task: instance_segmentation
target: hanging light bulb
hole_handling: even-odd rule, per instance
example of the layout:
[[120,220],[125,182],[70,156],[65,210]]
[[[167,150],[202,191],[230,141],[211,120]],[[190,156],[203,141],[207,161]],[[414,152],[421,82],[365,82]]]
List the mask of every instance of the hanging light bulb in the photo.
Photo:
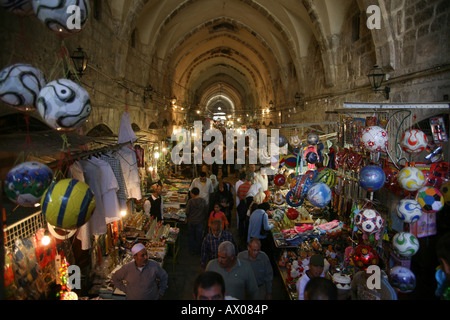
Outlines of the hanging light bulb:
[[44,246],[45,246],[49,245],[51,240],[49,234],[48,230],[47,229],[44,233],[44,235],[41,240],[41,244]]
[[126,210],[121,210],[120,213],[122,217],[126,216],[127,212]]

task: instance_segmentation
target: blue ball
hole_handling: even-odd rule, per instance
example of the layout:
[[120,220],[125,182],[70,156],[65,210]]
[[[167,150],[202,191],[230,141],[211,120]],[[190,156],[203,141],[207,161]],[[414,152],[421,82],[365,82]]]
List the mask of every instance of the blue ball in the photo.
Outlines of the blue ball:
[[385,183],[386,177],[384,172],[381,167],[374,165],[370,165],[361,169],[359,176],[359,183],[361,187],[370,192],[376,191],[382,188]]
[[332,194],[331,190],[329,186],[322,182],[320,182],[315,184],[309,189],[307,193],[307,197],[310,203],[316,207],[324,207],[329,204],[331,200]]

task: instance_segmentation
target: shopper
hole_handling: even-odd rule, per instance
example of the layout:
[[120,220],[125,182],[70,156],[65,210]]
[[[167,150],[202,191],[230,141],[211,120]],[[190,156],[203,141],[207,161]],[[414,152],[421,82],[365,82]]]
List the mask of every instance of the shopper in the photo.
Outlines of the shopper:
[[221,211],[221,207],[219,203],[215,203],[213,209],[213,210],[210,214],[208,222],[208,226],[210,229],[211,225],[211,221],[215,220],[219,220],[222,221],[222,228],[223,230],[228,229],[229,221],[228,223],[227,217],[226,217],[224,212]]
[[234,238],[231,232],[222,229],[222,224],[221,220],[213,220],[211,223],[211,229],[209,233],[205,236],[202,243],[201,252],[201,266],[202,270],[205,270],[207,263],[211,260],[217,258],[218,250],[219,245],[224,241],[228,241],[234,244],[235,248],[236,254],[238,253],[237,246]]
[[158,183],[152,186],[153,192],[151,196],[147,199],[150,201],[150,212],[149,210],[150,215],[159,221],[163,220],[163,200],[161,196],[162,192],[162,185]]
[[213,193],[213,188],[211,180],[207,177],[205,172],[201,172],[199,177],[195,178],[192,182],[189,189],[191,191],[195,186],[199,189],[201,198],[205,199],[206,202],[209,206],[209,201],[211,193]]
[[223,278],[219,273],[211,271],[205,271],[200,274],[195,278],[194,283],[194,289],[193,295],[195,300],[225,300],[225,284]]
[[261,251],[261,244],[260,240],[256,238],[251,238],[247,246],[247,250],[243,251],[238,254],[238,259],[240,259],[249,262],[254,272],[255,276],[258,286],[258,290],[254,297],[256,301],[257,300],[272,300],[272,292],[273,270],[269,258],[265,252]]
[[[270,210],[270,206],[267,202],[260,204],[254,202],[251,207],[250,210],[249,225],[247,237],[247,242],[249,242],[251,238],[257,238],[262,241],[266,241],[268,239],[267,235],[265,231],[269,231],[274,228],[274,225],[269,223],[268,216],[266,210]],[[271,248],[266,245],[264,249],[268,249]]]
[[199,196],[199,189],[195,186],[190,192],[191,197],[187,202],[185,211],[186,215],[186,221],[188,225],[189,239],[189,247],[191,254],[200,254],[201,246],[207,218],[207,205],[205,200]]
[[226,289],[228,294],[233,297],[240,300],[249,299],[254,299],[255,295],[258,290],[257,282],[252,268],[247,261],[237,258],[235,250],[235,245],[229,241],[225,241],[218,246],[218,258],[211,260],[206,267],[206,271],[215,271],[222,275],[224,279]]
[[296,285],[298,296],[298,300],[305,300],[304,294],[305,288],[308,282],[312,279],[318,277],[324,277],[323,270],[324,272],[324,256],[317,254],[310,256],[308,268],[300,278],[297,282]]
[[315,277],[308,282],[305,287],[304,292],[304,300],[337,300],[338,296],[338,290],[336,286],[332,280],[326,278],[320,277]]
[[161,299],[164,294],[168,284],[168,274],[156,261],[148,259],[148,254],[144,244],[138,243],[132,247],[131,251],[133,255],[134,261],[126,264],[113,274],[111,278],[115,287],[126,293],[126,300],[154,300]]
[[242,244],[247,242],[246,238],[247,238],[248,223],[247,212],[249,207],[249,203],[247,203],[247,194],[252,184],[254,173],[252,172],[247,172],[245,180],[239,187],[236,191],[236,193],[239,199],[239,204],[236,209],[236,213],[238,217],[239,221],[238,227],[239,237]]
[[220,209],[225,215],[229,224],[231,224],[231,214],[234,204],[233,196],[230,190],[229,189],[229,185],[223,181],[221,181],[218,185],[218,190],[214,192],[211,198],[212,199],[211,203],[217,203],[220,205]]

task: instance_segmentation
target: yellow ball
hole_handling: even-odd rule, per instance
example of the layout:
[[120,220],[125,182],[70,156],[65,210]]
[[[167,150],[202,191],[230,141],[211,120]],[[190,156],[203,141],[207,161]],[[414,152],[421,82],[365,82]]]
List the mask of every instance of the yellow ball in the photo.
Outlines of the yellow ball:
[[95,197],[89,186],[85,183],[75,179],[64,179],[52,184],[44,193],[41,200],[41,205],[42,211],[48,223],[55,227],[63,229],[72,229],[80,227],[88,221],[91,217],[96,205]]

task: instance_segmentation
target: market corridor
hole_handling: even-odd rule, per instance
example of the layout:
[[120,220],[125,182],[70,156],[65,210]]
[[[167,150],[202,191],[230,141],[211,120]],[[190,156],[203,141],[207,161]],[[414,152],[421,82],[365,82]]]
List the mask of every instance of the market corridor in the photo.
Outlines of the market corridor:
[[[174,266],[173,263],[173,255],[171,254],[167,255],[164,262],[164,268],[167,272],[169,276],[169,281],[168,288],[164,296],[163,300],[186,300],[193,299],[193,284],[196,276],[201,272],[200,261],[200,255],[191,255],[189,251],[189,239],[187,223],[178,223],[177,227],[181,228],[180,229],[178,242],[179,246],[179,250]],[[274,273],[272,300],[285,300],[289,299],[285,286],[278,270],[275,268]],[[240,244],[236,226],[236,216],[235,209],[233,209],[232,216],[232,221],[230,230],[235,238],[240,249],[241,250],[246,250],[245,245]]]

